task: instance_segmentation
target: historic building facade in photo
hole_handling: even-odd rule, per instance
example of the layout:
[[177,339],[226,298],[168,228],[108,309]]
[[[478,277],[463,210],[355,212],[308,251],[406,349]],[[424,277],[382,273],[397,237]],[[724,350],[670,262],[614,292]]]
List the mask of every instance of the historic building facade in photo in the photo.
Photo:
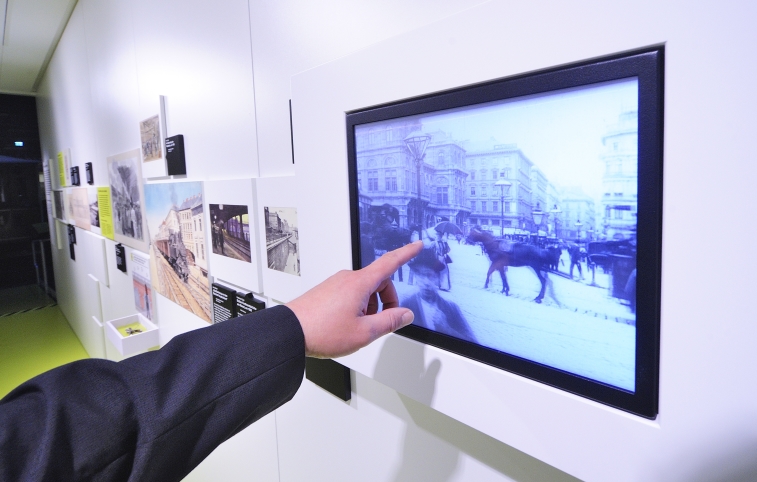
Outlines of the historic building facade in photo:
[[[361,130],[356,135],[360,219],[366,219],[369,207],[389,204],[399,210],[398,226],[409,228],[416,225],[427,227],[446,219],[465,229],[477,225],[496,234],[538,234],[542,236],[558,237],[557,228],[565,225],[560,207],[559,190],[533,162],[514,144],[504,144],[493,138],[482,142],[460,141],[441,130],[424,132],[422,124],[415,119]],[[416,137],[427,139],[421,160],[416,159],[405,141]],[[533,211],[542,212],[543,216],[537,225]]]
[[177,209],[181,227],[182,242],[191,255],[188,260],[197,265],[205,276],[208,271],[204,242],[205,238],[203,225],[202,221],[203,217],[202,195],[196,195],[184,200],[181,205]]
[[466,158],[466,166],[469,173],[467,192],[472,213],[471,224],[478,225],[491,230],[497,234],[520,234],[533,232],[534,223],[532,216],[532,177],[531,172],[533,164],[515,144],[503,144],[492,138],[486,142],[471,143]]
[[602,139],[604,151],[600,158],[605,167],[602,183],[603,191],[601,203],[602,213],[602,235],[608,239],[631,239],[636,237],[636,231],[638,200],[638,111],[628,111],[619,115],[618,122],[610,127]]
[[561,236],[564,240],[591,241],[597,239],[596,226],[596,211],[595,202],[593,198],[584,193],[582,189],[578,187],[572,187],[563,190],[561,193],[561,207],[562,211],[561,216],[562,225]]
[[430,206],[436,199],[436,180],[441,181],[436,174],[436,168],[432,159],[434,152],[439,150],[440,139],[434,143],[429,134],[429,141],[421,159],[414,159],[404,140],[412,134],[421,132],[421,123],[415,119],[406,122],[396,123],[363,130],[356,135],[358,175],[358,184],[361,206],[367,209],[370,205],[377,206],[388,204],[399,210],[399,223],[401,227],[410,227],[416,225],[428,226],[434,222],[434,210],[439,203],[434,202],[435,206]]

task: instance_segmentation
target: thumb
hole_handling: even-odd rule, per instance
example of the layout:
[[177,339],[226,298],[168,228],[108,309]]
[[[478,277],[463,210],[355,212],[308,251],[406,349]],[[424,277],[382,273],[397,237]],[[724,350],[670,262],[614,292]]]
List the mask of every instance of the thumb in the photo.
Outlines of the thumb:
[[383,310],[375,314],[363,317],[369,327],[369,338],[368,343],[372,342],[380,337],[397,330],[411,323],[414,319],[414,315],[412,311],[406,308],[401,308],[397,307]]

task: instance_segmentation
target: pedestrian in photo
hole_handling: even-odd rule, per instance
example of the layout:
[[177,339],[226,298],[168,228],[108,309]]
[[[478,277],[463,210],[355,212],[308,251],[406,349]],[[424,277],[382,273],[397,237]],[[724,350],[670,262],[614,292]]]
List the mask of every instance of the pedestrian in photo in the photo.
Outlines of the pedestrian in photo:
[[581,259],[583,255],[580,246],[576,244],[571,244],[568,249],[568,253],[570,258],[570,278],[573,279],[573,270],[575,265],[578,269],[579,279],[581,280],[585,279],[582,272]]
[[444,267],[439,276],[439,288],[444,291],[449,291],[451,288],[451,282],[448,264],[452,261],[450,255],[449,257],[450,247],[448,241],[448,237],[447,233],[443,233],[439,237],[437,244],[437,257],[442,263]]
[[130,211],[131,234],[131,237],[137,237],[137,232],[136,230],[137,222],[135,209],[133,204],[131,204]]
[[[410,242],[413,243],[421,239],[422,235],[422,229],[420,225],[414,225],[409,229],[411,229]],[[413,285],[414,279],[414,274],[412,270],[409,270],[408,281],[408,285]]]
[[436,331],[477,344],[476,338],[457,304],[441,297],[439,293],[440,274],[444,269],[444,264],[438,259],[435,249],[424,248],[419,255],[409,263],[410,269],[414,274],[418,289],[416,293],[408,298],[401,301],[400,306],[413,310],[415,317],[414,325]]
[[224,225],[223,221],[219,221],[218,226],[218,242],[221,255],[225,255],[224,248]]

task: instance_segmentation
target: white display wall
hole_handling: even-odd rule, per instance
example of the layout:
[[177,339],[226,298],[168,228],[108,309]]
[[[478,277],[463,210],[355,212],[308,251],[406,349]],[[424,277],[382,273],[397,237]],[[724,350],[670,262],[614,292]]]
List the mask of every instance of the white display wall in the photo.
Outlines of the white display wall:
[[[170,1],[80,0],[40,87],[38,106],[44,159],[70,147],[73,165],[94,164],[95,185],[107,185],[105,158],[139,146],[138,122],[157,112],[159,95],[167,96],[167,135],[185,135],[188,181],[295,175],[298,185],[303,290],[350,264],[344,111],[655,44],[666,45],[664,227],[660,417],[652,423],[393,335],[343,361],[353,368],[353,399],[345,404],[306,380],[295,399],[225,444],[192,474],[188,480],[521,480],[703,480],[735,478],[757,472],[753,454],[757,446],[757,383],[751,371],[757,365],[756,332],[749,295],[751,268],[757,267],[749,207],[751,180],[755,173],[749,141],[757,128],[752,82],[757,66],[752,51],[757,39],[751,24],[757,6],[732,3],[677,5],[657,2],[490,2],[477,7],[478,1],[376,1],[368,5],[344,0],[263,2],[236,0],[219,5]],[[69,259],[67,245],[53,253],[60,308],[92,355],[116,356],[92,317],[95,311],[106,320],[134,313],[131,278],[115,268],[115,242],[104,240],[105,257]],[[156,314],[162,345],[178,334],[207,324],[157,295]],[[288,99],[294,107],[294,148],[297,164],[292,165]],[[100,309],[89,299],[99,291]]]

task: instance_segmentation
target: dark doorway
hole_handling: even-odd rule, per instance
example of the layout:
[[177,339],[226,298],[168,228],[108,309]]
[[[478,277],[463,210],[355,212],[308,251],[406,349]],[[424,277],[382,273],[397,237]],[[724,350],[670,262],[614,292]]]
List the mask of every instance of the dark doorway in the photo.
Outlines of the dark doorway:
[[[35,284],[37,277],[32,251],[33,241],[40,239],[49,239],[45,195],[35,97],[0,94],[0,289]],[[49,241],[45,245],[45,255],[47,259],[48,279],[52,280],[52,264],[49,256],[50,246]],[[37,264],[42,264],[38,254]]]

